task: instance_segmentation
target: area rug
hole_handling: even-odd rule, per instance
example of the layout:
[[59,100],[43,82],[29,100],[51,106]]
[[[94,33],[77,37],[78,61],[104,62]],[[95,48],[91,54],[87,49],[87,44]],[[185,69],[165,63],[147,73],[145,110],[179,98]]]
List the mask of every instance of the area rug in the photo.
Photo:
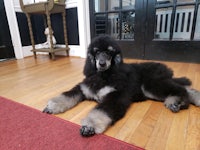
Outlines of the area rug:
[[7,99],[0,96],[0,149],[5,150],[66,150],[143,150],[140,148],[135,146],[102,134],[87,138],[82,137],[79,133],[80,126],[65,120],[59,118],[52,115],[45,114],[37,110],[16,102]]

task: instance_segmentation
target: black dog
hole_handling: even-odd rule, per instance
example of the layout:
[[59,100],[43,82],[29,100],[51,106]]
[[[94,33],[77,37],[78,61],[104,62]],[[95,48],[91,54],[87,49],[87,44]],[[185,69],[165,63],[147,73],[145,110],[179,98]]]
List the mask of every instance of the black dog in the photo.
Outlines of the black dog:
[[86,62],[84,69],[85,79],[69,91],[62,93],[61,95],[50,100],[43,112],[53,114],[61,113],[71,108],[80,102],[87,99],[96,101],[99,103],[88,115],[82,122],[82,126],[80,130],[82,136],[89,136],[104,132],[108,126],[113,124],[124,116],[128,108],[132,102],[145,101],[143,100],[150,99],[164,102],[165,106],[173,112],[177,112],[181,109],[187,109],[190,103],[200,106],[200,94],[199,92],[188,87],[191,83],[190,80],[184,77],[180,78],[174,78],[172,70],[168,68],[164,65],[159,63],[153,63],[127,64],[123,63],[122,55],[120,48],[114,40],[108,36],[99,36],[93,40],[89,47]]

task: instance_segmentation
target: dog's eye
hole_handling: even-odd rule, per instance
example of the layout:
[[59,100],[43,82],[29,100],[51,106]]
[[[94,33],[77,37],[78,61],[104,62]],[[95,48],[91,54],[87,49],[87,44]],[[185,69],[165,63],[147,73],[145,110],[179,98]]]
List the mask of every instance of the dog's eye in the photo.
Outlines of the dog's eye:
[[116,51],[115,50],[112,46],[108,46],[108,48],[107,49],[112,52]]
[[99,55],[100,53],[100,51],[96,51],[96,55]]
[[95,47],[93,48],[94,52],[96,52],[100,49],[96,47]]

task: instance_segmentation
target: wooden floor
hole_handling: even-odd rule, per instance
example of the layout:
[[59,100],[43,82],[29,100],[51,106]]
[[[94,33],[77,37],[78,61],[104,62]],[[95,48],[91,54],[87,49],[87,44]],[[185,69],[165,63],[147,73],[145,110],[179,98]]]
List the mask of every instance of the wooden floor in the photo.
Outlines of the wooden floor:
[[[200,108],[192,106],[187,110],[182,111],[178,113],[173,113],[164,107],[162,103],[150,101],[138,103],[133,104],[124,118],[108,129],[105,134],[127,142],[149,150],[200,150]],[[43,110],[49,98],[51,98],[59,94],[64,91],[68,90],[84,78],[82,72],[85,59],[77,58],[57,57],[57,61],[53,61],[44,55],[39,55],[37,59],[30,57],[23,59],[0,62],[0,95],[13,100],[35,108],[41,110]],[[163,62],[174,70],[174,73],[177,77],[182,76],[188,76],[193,82],[193,87],[200,90],[200,64],[185,63]],[[95,102],[84,101],[76,107],[64,113],[56,116],[76,123],[80,125],[80,120],[86,116],[87,114],[96,104]],[[138,60],[126,60],[126,62],[142,62]]]

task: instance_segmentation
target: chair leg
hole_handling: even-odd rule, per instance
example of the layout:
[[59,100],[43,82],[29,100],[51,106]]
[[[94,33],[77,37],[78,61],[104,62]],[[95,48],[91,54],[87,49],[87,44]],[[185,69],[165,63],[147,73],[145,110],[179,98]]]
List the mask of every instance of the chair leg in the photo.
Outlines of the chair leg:
[[33,52],[34,56],[34,58],[37,58],[36,52]]
[[46,10],[47,22],[49,30],[50,40],[50,50],[49,50],[51,54],[51,58],[54,59],[55,59],[55,56],[53,50],[53,38],[52,40],[53,36],[53,33],[51,25],[51,20],[50,15],[51,15],[48,10],[47,12]]
[[63,23],[64,37],[66,48],[66,52],[67,56],[69,56],[69,52],[68,41],[67,35],[66,22],[66,17],[65,19],[66,15],[65,10],[62,14]]
[[[34,38],[33,34],[31,21],[30,16],[30,14],[26,13],[27,20],[28,22],[29,32],[32,46],[33,50],[35,50],[35,45]],[[36,57],[36,52],[33,52],[34,56],[35,59]]]
[[52,60],[55,60],[55,54],[53,53],[51,53]]

